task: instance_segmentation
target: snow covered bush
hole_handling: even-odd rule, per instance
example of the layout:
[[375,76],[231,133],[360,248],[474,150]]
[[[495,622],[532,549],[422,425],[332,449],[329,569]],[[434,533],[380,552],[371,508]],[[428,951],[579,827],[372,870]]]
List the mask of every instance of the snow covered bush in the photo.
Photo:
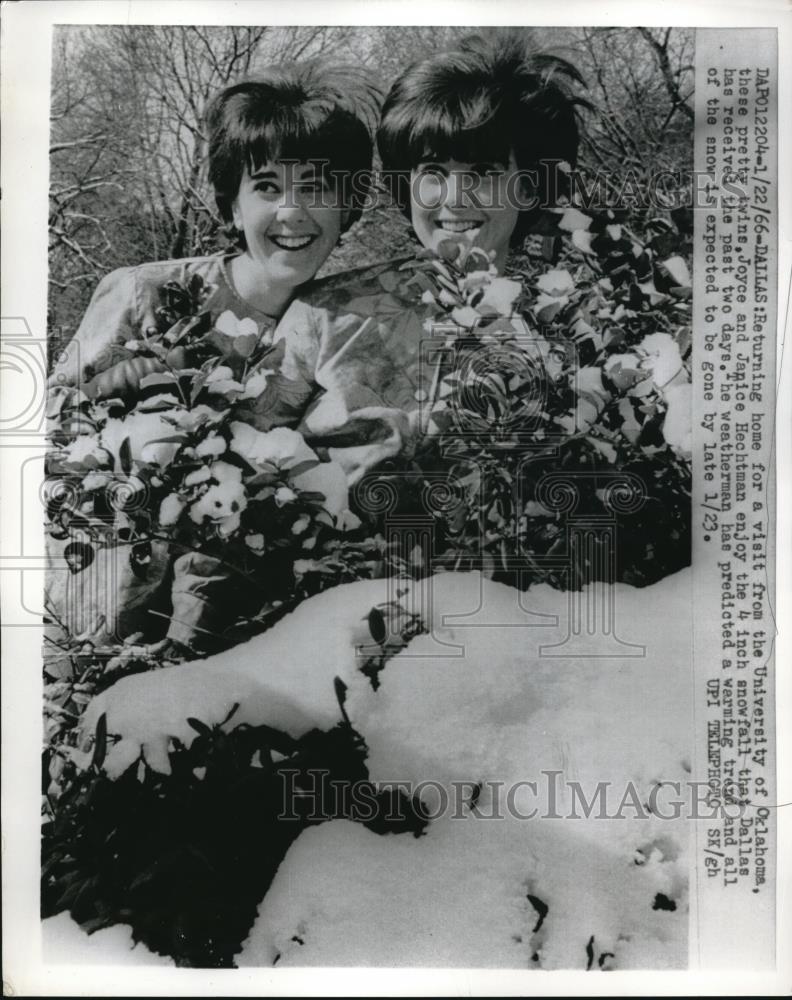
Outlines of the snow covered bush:
[[[669,967],[685,964],[687,821],[669,815],[661,788],[688,777],[690,577],[686,572],[647,589],[613,588],[619,647],[610,636],[592,637],[588,656],[562,656],[573,607],[546,585],[521,593],[476,574],[440,574],[398,595],[405,612],[423,607],[422,627],[381,665],[375,686],[367,669],[376,650],[371,611],[388,607],[393,596],[386,580],[339,586],[307,601],[268,632],[231,652],[204,661],[120,681],[89,705],[86,730],[103,718],[106,746],[92,764],[113,776],[91,781],[91,807],[109,799],[116,849],[158,815],[151,842],[171,823],[170,851],[140,872],[140,845],[131,867],[81,848],[75,866],[84,898],[67,901],[80,921],[131,922],[136,938],[191,962],[228,964],[252,923],[259,894],[265,897],[237,964],[478,965],[554,968]],[[365,782],[378,806],[373,815],[317,807],[317,770],[343,782]],[[606,813],[585,818],[580,793],[591,803],[600,782],[607,782]],[[512,814],[508,792],[527,780],[538,783],[538,796],[515,795],[513,811],[540,810],[532,820]],[[273,802],[301,803],[292,822],[274,821]],[[545,792],[546,771],[559,776],[554,819]],[[401,811],[379,796],[406,781]],[[402,817],[386,827],[425,835],[381,836],[383,814]],[[648,605],[655,621],[676,624],[646,631]],[[450,795],[446,810],[437,810],[438,787]],[[328,822],[304,833],[314,811]],[[468,792],[463,801],[452,799],[456,781]],[[109,834],[93,817],[96,840]],[[116,909],[96,914],[97,899]],[[283,800],[283,788],[301,793]]]
[[[307,833],[291,846],[239,960],[240,964],[348,964],[578,968],[683,967],[687,958],[687,822],[664,818],[646,805],[660,782],[684,782],[688,775],[690,657],[686,636],[642,631],[634,623],[645,619],[647,600],[663,616],[681,625],[689,616],[688,576],[674,577],[642,593],[619,587],[616,596],[620,638],[646,643],[645,658],[597,658],[596,639],[589,659],[541,658],[538,648],[564,637],[565,616],[553,592],[543,586],[529,591],[525,606],[538,614],[560,613],[560,626],[506,627],[494,635],[492,625],[521,618],[513,590],[485,582],[477,624],[466,627],[463,613],[478,606],[478,579],[451,574],[433,579],[437,621],[433,633],[418,636],[384,668],[379,689],[355,683],[347,701],[349,717],[366,742],[368,774],[377,782],[424,783],[427,811],[440,811],[440,787],[449,794],[446,807],[419,839],[381,838],[339,819]],[[576,780],[590,802],[599,782],[607,782],[610,818],[585,818],[567,783]],[[454,783],[481,791],[465,809],[454,795]],[[517,793],[510,811],[509,790],[530,779],[538,784],[538,796]],[[444,655],[437,640],[465,646],[462,658]],[[547,771],[554,772],[554,804],[548,802]],[[456,624],[437,627],[450,611]],[[538,818],[518,817],[534,808]]]

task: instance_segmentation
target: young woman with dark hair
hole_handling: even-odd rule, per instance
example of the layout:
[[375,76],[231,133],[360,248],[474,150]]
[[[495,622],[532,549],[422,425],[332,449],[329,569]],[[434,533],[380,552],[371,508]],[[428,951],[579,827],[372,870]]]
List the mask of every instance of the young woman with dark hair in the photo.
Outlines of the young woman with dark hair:
[[[510,247],[522,243],[539,208],[552,207],[564,192],[565,174],[558,164],[575,164],[578,142],[577,108],[584,103],[572,90],[583,81],[572,65],[551,55],[533,55],[513,32],[465,38],[454,50],[435,55],[408,68],[393,85],[385,101],[377,138],[384,178],[422,247],[434,251],[447,240],[484,249],[502,274]],[[329,455],[344,466],[353,484],[381,461],[409,452],[415,446],[420,407],[428,389],[426,365],[421,358],[421,345],[427,343],[426,322],[432,312],[414,289],[405,292],[402,260],[327,279],[308,296],[299,296],[284,316],[275,335],[286,343],[285,368],[313,384],[316,396],[300,428],[314,447],[327,446]],[[522,332],[533,336],[520,316],[514,318]]]
[[[454,50],[415,64],[394,83],[384,104],[377,140],[386,183],[424,245],[435,250],[442,239],[460,239],[494,251],[501,271],[509,246],[521,245],[542,207],[553,207],[568,190],[568,176],[558,165],[575,166],[579,140],[578,107],[587,105],[571,88],[584,82],[572,64],[552,55],[529,53],[519,37],[512,34],[498,34],[493,37],[469,36]],[[454,180],[469,195],[470,219],[455,220],[459,205],[445,211],[443,205],[454,201]],[[486,219],[477,219],[475,206],[489,213]]]
[[[168,315],[169,297],[200,289],[200,309],[227,320],[235,330],[256,331],[257,343],[245,362],[248,374],[266,370],[267,404],[250,409],[245,416],[261,430],[295,422],[304,407],[305,394],[278,373],[284,350],[272,344],[275,324],[297,292],[309,283],[348,227],[359,216],[366,186],[359,181],[371,176],[374,131],[381,95],[366,75],[352,67],[305,63],[272,67],[256,79],[236,84],[219,93],[208,108],[209,173],[220,213],[236,239],[237,249],[219,255],[149,263],[117,269],[101,280],[75,336],[56,363],[50,379],[51,406],[78,405],[81,399],[137,398],[140,376],[134,366],[137,345],[144,339],[163,337],[162,315]],[[169,618],[167,640],[201,649],[217,629],[218,593],[223,590],[223,606],[234,605],[234,588],[216,559],[192,551],[175,558],[168,544],[153,542],[144,573],[130,565],[129,545],[111,545],[100,549],[96,561],[84,567],[52,568],[48,581],[48,601],[70,633],[96,642],[119,641],[137,632],[145,641],[160,640]],[[53,540],[49,549],[57,567],[63,563],[62,543]],[[120,434],[135,435],[128,422],[116,421]]]
[[[295,289],[314,277],[341,235],[359,218],[366,189],[349,181],[370,175],[373,149],[371,128],[377,112],[377,94],[350,66],[327,71],[307,63],[271,71],[269,78],[242,82],[223,91],[210,106],[207,116],[210,149],[209,174],[219,211],[233,233],[242,252],[230,260],[231,281],[245,299],[275,314],[293,296]],[[281,220],[271,220],[272,207],[291,186],[291,205],[280,206]],[[299,201],[311,219],[284,221],[283,212],[297,211]]]
[[113,350],[148,331],[156,332],[155,311],[162,303],[164,283],[174,280],[184,285],[197,274],[213,292],[204,305],[213,312],[228,308],[241,317],[254,318],[263,336],[271,329],[299,288],[312,279],[341,236],[359,216],[365,191],[344,181],[346,176],[369,177],[380,94],[365,75],[350,67],[324,67],[316,62],[272,67],[258,78],[233,85],[216,96],[207,110],[209,176],[220,213],[237,243],[237,249],[225,254],[143,264],[114,270],[102,280],[73,339],[55,365],[49,385],[82,387],[114,362]]

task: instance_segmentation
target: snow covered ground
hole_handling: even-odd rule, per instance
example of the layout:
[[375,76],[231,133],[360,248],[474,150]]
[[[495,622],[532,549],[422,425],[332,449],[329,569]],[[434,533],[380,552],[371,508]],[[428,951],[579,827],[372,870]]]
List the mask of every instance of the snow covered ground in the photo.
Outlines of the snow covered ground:
[[[343,965],[580,968],[673,968],[687,965],[687,880],[689,821],[671,817],[690,777],[692,608],[689,570],[644,589],[591,587],[581,597],[538,586],[524,595],[471,574],[441,574],[402,599],[422,608],[431,634],[419,636],[386,665],[376,692],[359,670],[358,645],[369,643],[368,610],[389,597],[385,580],[338,587],[306,602],[264,636],[206,661],[125,679],[99,697],[89,711],[89,724],[106,711],[109,731],[125,737],[108,755],[108,771],[118,774],[143,751],[152,766],[166,771],[169,737],[189,743],[195,734],[183,720],[189,715],[217,724],[240,701],[231,725],[266,723],[297,736],[314,727],[328,728],[341,718],[333,681],[340,676],[348,686],[346,711],[369,747],[369,769],[373,781],[422,783],[425,805],[435,815],[424,836],[376,834],[358,824],[336,819],[304,832],[289,850],[238,959],[239,965]],[[469,800],[473,785],[481,786],[474,807]]]
[[99,930],[90,935],[86,934],[66,912],[42,921],[42,953],[47,964],[71,966],[102,965],[137,966],[173,966],[173,961],[150,951],[141,943],[135,944],[132,939],[132,932],[129,926],[119,925]]

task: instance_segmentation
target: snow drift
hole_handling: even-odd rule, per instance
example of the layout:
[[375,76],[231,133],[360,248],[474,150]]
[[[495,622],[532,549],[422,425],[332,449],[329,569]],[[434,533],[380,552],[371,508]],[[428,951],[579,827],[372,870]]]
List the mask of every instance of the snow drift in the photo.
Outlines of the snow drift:
[[[187,716],[218,725],[239,702],[229,726],[266,724],[298,737],[313,728],[327,729],[341,721],[343,710],[367,743],[370,778],[377,783],[410,782],[434,817],[423,837],[379,835],[346,820],[333,820],[302,833],[286,856],[239,958],[239,965],[409,965],[568,968],[666,968],[686,965],[688,822],[673,803],[685,797],[691,728],[691,597],[688,570],[643,590],[595,585],[580,594],[564,594],[542,585],[522,594],[473,574],[443,574],[403,588],[399,601],[421,612],[426,629],[385,665],[377,691],[359,669],[372,645],[367,614],[394,595],[387,580],[342,585],[307,601],[263,636],[211,659],[124,679],[96,699],[85,716],[88,728],[105,712],[109,731],[122,737],[107,754],[107,773],[119,774],[143,753],[152,767],[167,772],[170,738],[189,744],[195,735]],[[343,709],[337,696],[336,677],[348,688]]]

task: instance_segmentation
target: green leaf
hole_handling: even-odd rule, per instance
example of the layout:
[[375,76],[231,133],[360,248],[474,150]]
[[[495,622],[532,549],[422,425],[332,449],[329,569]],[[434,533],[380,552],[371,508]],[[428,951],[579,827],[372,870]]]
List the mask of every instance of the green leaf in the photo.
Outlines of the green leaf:
[[428,277],[428,276],[421,272],[416,272],[412,278],[406,283],[408,286],[417,285],[421,292],[428,291],[431,293],[435,293],[436,289],[434,285]]
[[103,914],[81,922],[80,925],[83,931],[90,935],[96,931],[113,925],[116,921],[112,914]]
[[345,705],[347,690],[347,686],[340,677],[336,676],[334,679],[334,688],[344,722],[349,723],[349,718],[344,706]]
[[44,672],[47,676],[56,680],[60,679],[69,680],[74,676],[74,667],[73,662],[70,656],[65,654],[54,657],[45,657],[44,662]]
[[561,236],[545,236],[542,240],[542,248],[541,252],[544,259],[551,263],[556,263],[560,255],[562,244]]
[[488,254],[483,250],[473,246],[468,252],[465,258],[463,269],[465,274],[469,274],[476,271],[488,271],[490,264],[490,260]]
[[320,464],[318,459],[311,459],[301,462],[288,469],[288,477],[292,479],[307,471],[312,468],[316,467]]
[[381,611],[374,606],[370,611],[367,619],[369,631],[372,637],[377,644],[381,645],[385,642],[387,635],[387,629],[384,617]]
[[170,372],[155,372],[144,376],[140,379],[139,384],[140,390],[158,386],[164,386],[170,389],[176,380],[176,376]]
[[169,871],[173,869],[177,861],[172,852],[171,854],[159,858],[137,875],[129,884],[129,890],[133,891],[142,887],[152,882],[159,877],[167,875]]
[[[75,574],[87,568],[93,563],[95,556],[95,551],[93,546],[89,542],[76,541],[69,544],[64,549],[63,556],[67,563],[71,573]],[[77,518],[73,518],[71,524],[77,523]]]
[[168,436],[151,439],[150,444],[163,443],[183,443],[185,439],[185,434],[177,434]]
[[281,731],[265,725],[255,727],[256,734],[259,738],[258,744],[260,749],[267,750],[273,749],[287,757],[295,751],[297,744],[293,737]]
[[685,260],[681,256],[675,255],[659,263],[659,268],[667,275],[668,275],[675,285],[687,288],[691,286],[691,281],[689,269]]
[[194,380],[190,392],[190,406],[194,405],[200,393],[204,387],[209,373],[208,371],[202,371]]
[[673,232],[673,227],[669,221],[661,217],[655,217],[648,220],[645,225],[647,229],[652,229],[661,232]]
[[203,277],[199,274],[195,273],[190,279],[187,286],[190,295],[194,302],[199,300],[203,296],[205,283]]
[[92,764],[97,770],[100,770],[105,760],[107,747],[107,725],[106,714],[102,713],[97,722],[95,734],[95,743]]
[[258,343],[259,337],[255,334],[244,334],[236,337],[233,341],[234,352],[239,356],[243,358],[249,358],[253,353]]
[[85,877],[82,872],[73,872],[60,879],[56,889],[61,893],[53,905],[52,913],[56,914],[70,908],[74,900],[83,886],[85,881]]
[[245,479],[245,485],[248,490],[254,489],[260,486],[270,486],[280,480],[281,476],[279,471],[274,465],[267,463],[268,467],[268,471],[261,471],[250,477]]
[[125,475],[129,475],[131,473],[132,465],[131,442],[129,437],[125,437],[120,446],[119,451],[119,461],[122,471]]
[[186,721],[200,736],[210,737],[212,734],[212,730],[207,724],[194,717],[188,717]]
[[379,275],[379,281],[384,290],[391,293],[396,291],[399,285],[399,276],[388,270]]

